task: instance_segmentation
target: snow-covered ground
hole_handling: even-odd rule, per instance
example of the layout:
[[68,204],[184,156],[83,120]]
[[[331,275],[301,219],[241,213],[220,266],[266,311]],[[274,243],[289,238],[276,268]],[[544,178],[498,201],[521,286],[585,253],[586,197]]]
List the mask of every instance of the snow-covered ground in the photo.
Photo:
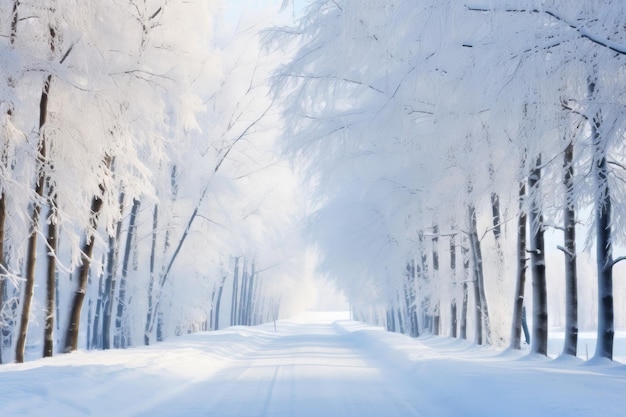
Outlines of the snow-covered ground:
[[169,416],[356,416],[620,416],[626,415],[626,366],[619,363],[588,363],[574,359],[553,360],[475,346],[469,343],[442,337],[426,337],[415,340],[329,314],[311,313],[295,319],[282,321],[252,328],[236,327],[217,332],[193,334],[148,347],[100,352],[82,352],[16,365],[0,366],[0,416],[148,416],[152,417]]

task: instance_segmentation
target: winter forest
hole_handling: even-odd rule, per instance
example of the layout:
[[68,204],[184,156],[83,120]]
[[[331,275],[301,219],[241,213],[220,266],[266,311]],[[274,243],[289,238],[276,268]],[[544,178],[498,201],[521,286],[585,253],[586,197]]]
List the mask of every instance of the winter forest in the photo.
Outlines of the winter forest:
[[[466,0],[296,0],[240,1],[237,7],[216,0],[0,1],[0,46],[0,362],[20,362],[74,351],[122,348],[149,344],[188,333],[269,322],[306,308],[335,292],[346,298],[355,319],[414,337],[426,334],[450,336],[517,350],[529,343],[531,352],[546,356],[549,330],[564,330],[563,354],[577,356],[579,330],[598,332],[594,357],[612,359],[615,329],[626,325],[626,286],[622,279],[626,254],[626,4],[617,0]],[[314,275],[328,283],[316,287]]]

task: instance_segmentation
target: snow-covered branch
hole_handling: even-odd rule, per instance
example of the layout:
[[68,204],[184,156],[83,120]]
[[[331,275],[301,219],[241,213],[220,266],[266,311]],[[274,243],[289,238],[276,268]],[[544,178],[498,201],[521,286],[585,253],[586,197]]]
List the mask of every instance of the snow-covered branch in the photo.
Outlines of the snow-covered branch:
[[591,42],[615,52],[622,55],[626,55],[626,45],[614,42],[607,38],[600,36],[599,34],[593,33],[581,25],[570,21],[556,12],[547,9],[543,10],[532,8],[527,9],[521,8],[500,8],[475,4],[466,6],[468,10],[480,12],[496,12],[519,13],[534,13],[547,15],[560,22],[579,33],[581,37],[590,41]]

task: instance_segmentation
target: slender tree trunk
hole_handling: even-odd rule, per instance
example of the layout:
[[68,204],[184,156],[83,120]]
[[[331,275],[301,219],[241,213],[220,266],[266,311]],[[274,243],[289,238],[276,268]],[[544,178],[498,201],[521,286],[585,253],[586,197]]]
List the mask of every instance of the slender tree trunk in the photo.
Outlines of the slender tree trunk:
[[252,314],[253,304],[255,296],[254,294],[255,274],[256,276],[255,267],[255,263],[256,262],[252,261],[247,294],[246,309],[245,325],[251,325],[252,321]]
[[[406,313],[408,330],[408,334],[413,337],[414,331],[413,322],[411,314],[411,304],[409,292],[408,283],[403,283],[403,287],[402,289],[403,294],[404,302],[403,306]],[[407,263],[407,278],[410,271],[409,266]]]
[[456,294],[457,290],[456,288],[457,284],[456,267],[456,252],[455,235],[451,235],[449,243],[450,255],[450,267],[452,278],[452,295],[450,303],[450,336],[456,339],[457,335],[457,327],[458,323],[457,316],[457,307]]
[[474,340],[476,344],[481,345],[483,344],[483,335],[482,316],[480,306],[480,294],[478,281],[476,276],[476,272],[474,268],[474,272],[473,287],[472,285],[475,307],[475,318],[474,316],[475,327]]
[[215,307],[215,319],[214,330],[219,330],[220,308],[224,285],[228,275],[224,275],[220,284],[217,296],[217,299]]
[[264,291],[264,287],[261,279],[260,272],[257,271],[255,281],[255,300],[253,304],[253,325],[261,324],[263,322],[262,317],[262,313],[264,306],[265,302]]
[[93,304],[91,296],[88,301],[87,318],[87,349],[89,350],[93,349],[90,342],[92,337],[92,330],[91,326],[92,318],[92,306]]
[[156,338],[157,342],[160,342],[164,340],[164,331],[163,327],[164,325],[163,314],[162,312],[158,310],[159,305],[158,301],[155,306],[155,310],[157,313],[157,323]]
[[[405,334],[405,330],[404,321],[402,315],[401,309],[399,308],[394,308],[395,312],[396,311],[398,322],[398,329],[401,334]],[[396,298],[399,298],[399,296],[396,292]]]
[[531,194],[531,203],[529,217],[531,232],[530,246],[532,279],[533,287],[533,328],[531,344],[531,352],[547,356],[548,326],[547,291],[545,268],[544,229],[542,211],[539,204],[539,185],[541,178],[541,155],[536,160],[535,165],[532,169],[528,178],[529,190]]
[[[162,329],[163,322],[162,317],[159,311],[160,299],[166,279],[188,233],[192,223],[197,214],[198,206],[194,211],[184,233],[167,266],[162,265],[162,270],[157,285],[156,264],[156,248],[157,234],[158,212],[158,206],[155,205],[153,216],[153,228],[150,267],[151,268],[149,288],[149,303],[144,332],[144,344],[149,345],[155,322],[157,323],[157,341],[161,341],[163,336]],[[173,164],[170,175],[171,197],[172,206],[176,200],[178,192],[177,177],[177,167]],[[170,234],[169,229],[166,229],[163,250],[163,258],[169,252],[170,246]]]
[[410,284],[409,288],[410,300],[410,312],[412,320],[413,330],[412,337],[419,337],[420,333],[419,326],[419,319],[417,311],[418,306],[417,305],[417,269],[415,259],[412,259],[411,263],[410,276]]
[[578,326],[577,270],[576,266],[577,252],[575,240],[576,236],[575,230],[576,224],[575,197],[574,192],[574,171],[573,166],[574,146],[573,141],[570,140],[564,152],[564,175],[563,182],[565,189],[565,198],[566,202],[564,210],[564,239],[565,273],[566,309],[566,322],[563,355],[577,356]]
[[[5,300],[7,292],[6,279],[6,275],[8,272],[6,260],[4,243],[5,239],[6,209],[6,194],[4,188],[0,191],[0,322],[3,318]],[[17,33],[18,12],[19,0],[14,0],[13,2],[10,37],[10,45],[13,47]],[[2,163],[7,170],[9,168],[8,157],[9,148],[8,141],[6,137],[2,153]],[[0,364],[4,363],[3,357],[4,341],[4,333],[2,328],[0,328]],[[15,82],[11,77],[8,81],[9,88],[14,88]],[[7,116],[9,119],[12,115],[12,109],[7,110]]]
[[[102,271],[99,275],[98,290],[98,297],[96,303],[96,305],[93,322],[93,329],[91,345],[92,349],[95,348],[101,348],[101,344],[100,331],[101,327],[100,325],[100,321],[102,313],[103,299],[103,295],[104,291],[103,286],[104,282],[104,274]],[[105,257],[103,254],[102,261],[103,266],[105,262]]]
[[431,300],[428,267],[428,257],[424,245],[424,236],[422,231],[418,231],[419,249],[419,261],[417,264],[417,270],[418,276],[421,276],[421,288],[426,290],[421,292],[422,294],[420,314],[423,330],[432,331],[432,318],[429,313]]
[[467,239],[464,235],[462,239],[461,250],[463,261],[463,272],[464,276],[462,288],[462,302],[459,327],[459,337],[462,339],[467,339],[467,323],[468,301],[469,297],[468,284],[471,275],[470,270],[470,262],[469,249],[467,243]]
[[234,275],[232,295],[231,310],[231,316],[230,325],[236,325],[237,313],[238,309],[237,305],[238,291],[238,281],[239,261],[239,257],[235,257],[235,262]]
[[415,289],[416,274],[415,259],[410,262],[407,262],[406,268],[407,274],[407,279],[404,287],[406,310],[410,327],[410,337],[419,337],[418,321],[416,309],[416,287]]
[[[498,263],[499,273],[503,272],[504,255],[503,253],[501,241],[501,221],[502,223],[499,197],[496,192],[491,192],[490,198],[491,200],[492,217],[493,229],[493,234],[495,239],[497,255],[498,255]],[[491,162],[489,165],[489,176],[492,183],[495,181],[495,168]]]
[[432,312],[433,316],[432,331],[433,335],[440,335],[440,297],[439,284],[440,286],[439,277],[439,229],[437,225],[433,225],[432,250],[433,274],[432,282],[434,302],[434,306]]
[[[6,216],[7,212],[6,203],[6,194],[4,188],[0,193],[0,323],[2,323],[4,319],[4,311],[7,288],[6,284],[7,280],[6,276],[8,270],[5,253]],[[4,363],[3,357],[4,341],[4,328],[0,324],[0,364]],[[6,169],[8,167],[8,143],[3,150],[2,163]]]
[[211,307],[209,316],[208,327],[207,325],[205,329],[202,330],[210,330],[214,329],[215,307],[217,291],[218,291],[217,284],[218,283],[215,283],[211,294]]
[[155,273],[156,248],[158,220],[158,204],[155,204],[153,212],[153,221],[152,236],[150,258],[150,273],[148,289],[148,307],[145,327],[144,336],[144,343],[146,346],[150,344],[151,328],[153,308],[154,295]]
[[[118,221],[114,237],[109,235],[106,269],[106,274],[103,296],[102,346],[103,349],[110,349],[112,345],[111,342],[111,337],[113,310],[113,299],[115,301],[117,265],[119,257],[119,244],[121,236],[122,221]],[[120,214],[123,210],[125,195],[124,192],[120,193],[118,202]]]
[[238,303],[238,308],[236,313],[237,319],[237,325],[245,325],[244,321],[246,305],[247,294],[246,293],[248,284],[249,274],[247,264],[247,259],[244,258],[241,286],[240,289],[240,299]]
[[49,213],[47,240],[47,261],[46,300],[45,317],[44,336],[43,357],[52,357],[54,349],[54,319],[56,299],[55,300],[56,290],[56,259],[58,232],[58,226],[55,218],[56,202],[56,198],[53,194],[55,191],[51,190],[49,200],[50,204]]
[[[65,352],[75,351],[78,347],[78,338],[80,327],[80,320],[82,307],[86,293],[95,240],[94,236],[97,232],[98,224],[98,219],[103,205],[104,185],[99,186],[101,195],[93,197],[91,203],[90,230],[86,230],[85,239],[81,252],[81,264],[78,271],[77,284],[70,310],[70,318],[65,341]],[[111,165],[111,159],[105,156],[103,165],[108,169]]]
[[[7,269],[4,244],[5,234],[6,206],[6,197],[4,191],[0,195],[0,323],[2,323],[4,319],[4,311],[6,292],[6,275],[8,271]],[[4,334],[4,329],[2,325],[0,325],[0,364],[3,363]]]
[[499,199],[498,194],[492,191],[491,196],[492,215],[493,225],[493,232],[496,242],[499,254],[501,253],[500,236],[501,238],[501,219]]
[[527,270],[526,259],[526,255],[527,215],[523,206],[523,202],[526,192],[525,182],[521,181],[519,185],[519,210],[517,230],[517,268],[513,315],[512,331],[511,336],[510,348],[519,350],[521,347],[521,333],[523,317],[523,311],[525,292],[526,268]]
[[391,332],[395,332],[396,331],[395,318],[393,310],[393,306],[389,306],[387,310],[387,330]]
[[471,204],[468,207],[470,231],[470,244],[474,268],[474,291],[476,307],[476,329],[475,338],[477,344],[490,343],[490,328],[489,315],[484,283],[483,262],[481,249],[477,231],[477,225],[475,207]]
[[124,253],[122,264],[122,272],[120,282],[119,293],[115,321],[115,327],[114,346],[117,348],[123,348],[127,347],[127,343],[126,330],[124,324],[124,317],[126,310],[126,287],[128,272],[128,267],[130,259],[133,242],[136,234],[136,221],[137,215],[140,205],[140,201],[136,199],[133,199],[133,204],[131,209]]

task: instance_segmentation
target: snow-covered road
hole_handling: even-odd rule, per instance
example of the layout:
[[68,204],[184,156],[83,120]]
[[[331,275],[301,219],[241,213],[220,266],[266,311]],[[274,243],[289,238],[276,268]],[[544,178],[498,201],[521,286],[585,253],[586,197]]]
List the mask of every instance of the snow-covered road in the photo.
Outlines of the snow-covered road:
[[576,361],[556,361],[505,354],[447,338],[428,338],[415,340],[345,320],[339,321],[318,314],[278,322],[276,332],[272,324],[251,328],[235,327],[218,332],[194,334],[149,347],[107,352],[84,352],[16,365],[0,366],[0,416],[148,416],[152,417],[173,416],[317,416],[547,416],[626,416],[626,368],[616,363],[591,365]]

